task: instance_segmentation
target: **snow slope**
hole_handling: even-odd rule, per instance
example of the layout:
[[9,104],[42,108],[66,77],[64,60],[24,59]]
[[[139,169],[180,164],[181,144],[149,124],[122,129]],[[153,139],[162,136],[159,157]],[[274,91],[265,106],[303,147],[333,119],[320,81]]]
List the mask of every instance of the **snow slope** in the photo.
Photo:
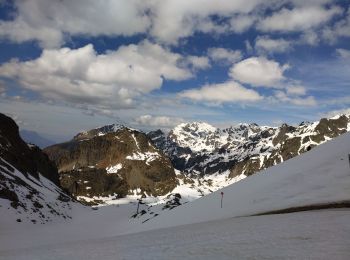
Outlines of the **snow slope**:
[[83,207],[83,206],[71,200],[71,198],[52,182],[40,174],[39,175],[39,179],[36,179],[27,173],[27,177],[10,164],[0,157],[0,176],[1,180],[0,185],[0,191],[6,191],[12,194],[17,198],[13,201],[0,197],[0,214],[1,218],[0,225],[0,233],[3,226],[7,226],[17,222],[16,221],[29,223],[38,223],[42,224],[63,219],[71,218],[70,214],[72,207]]
[[[350,153],[350,134],[348,133],[343,135],[317,147],[310,151],[276,166],[270,168],[248,178],[210,194],[202,198],[168,212],[146,223],[140,229],[145,230],[182,225],[241,216],[246,216],[264,212],[288,208],[292,207],[343,201],[350,201],[350,170],[348,156]],[[224,208],[220,208],[221,191],[224,192]],[[135,232],[140,230],[139,228],[134,230]]]

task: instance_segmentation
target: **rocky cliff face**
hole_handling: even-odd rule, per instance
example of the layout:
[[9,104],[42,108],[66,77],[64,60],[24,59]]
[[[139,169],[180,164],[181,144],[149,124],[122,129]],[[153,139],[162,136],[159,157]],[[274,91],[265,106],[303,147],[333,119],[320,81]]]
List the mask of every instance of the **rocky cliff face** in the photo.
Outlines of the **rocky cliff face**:
[[150,139],[142,132],[119,125],[109,125],[76,135],[71,141],[49,147],[44,150],[47,155],[56,163],[60,174],[60,184],[76,196],[90,197],[101,196],[108,196],[112,195],[120,197],[135,193],[142,195],[163,195],[173,190],[176,185],[175,173],[170,160],[159,149],[155,147]]
[[310,123],[302,123],[298,126],[291,126],[284,124],[279,127],[275,127],[259,126],[255,124],[243,124],[225,129],[218,129],[204,123],[198,123],[182,124],[176,127],[166,135],[160,130],[148,133],[153,142],[169,156],[175,168],[190,175],[202,176],[230,171],[230,177],[232,178],[243,174],[248,176],[256,172],[289,159],[313,148],[313,147],[350,130],[350,120],[348,115],[341,115],[330,119],[322,119],[318,122]]
[[18,222],[24,221],[28,221],[45,223],[55,217],[69,217],[69,210],[71,198],[62,191],[59,186],[59,175],[56,167],[38,147],[26,144],[20,137],[18,127],[12,119],[0,113],[0,198],[3,199],[0,204],[0,211],[9,209],[0,216],[15,215]]

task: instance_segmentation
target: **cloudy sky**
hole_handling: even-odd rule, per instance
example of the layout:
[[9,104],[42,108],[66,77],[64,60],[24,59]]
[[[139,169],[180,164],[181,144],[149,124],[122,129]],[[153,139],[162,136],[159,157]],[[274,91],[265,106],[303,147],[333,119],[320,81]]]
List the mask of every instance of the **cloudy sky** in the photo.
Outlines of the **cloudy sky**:
[[48,135],[57,140],[67,139],[79,131],[110,123],[118,122],[144,130],[160,128],[169,129],[180,122],[205,121],[222,128],[242,122],[254,122],[264,125],[277,125],[283,122],[295,124],[306,120],[310,121],[344,111],[349,111],[350,99],[350,1],[308,0],[93,0],[17,0],[13,1],[0,0],[0,111],[12,116],[22,128]]

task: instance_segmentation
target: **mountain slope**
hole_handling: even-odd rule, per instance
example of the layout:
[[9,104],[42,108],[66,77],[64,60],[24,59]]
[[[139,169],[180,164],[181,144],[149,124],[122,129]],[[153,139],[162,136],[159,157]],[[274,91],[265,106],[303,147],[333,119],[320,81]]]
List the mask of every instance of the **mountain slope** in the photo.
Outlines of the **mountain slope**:
[[[295,207],[333,203],[346,202],[350,202],[350,195],[349,191],[350,183],[350,170],[348,156],[350,152],[350,134],[347,133],[315,148],[309,152],[272,167],[259,173],[192,202],[177,208],[145,223],[141,229],[146,230],[201,222],[255,214]],[[221,191],[224,192],[223,208],[220,208]]]
[[20,138],[18,127],[12,119],[0,113],[0,215],[7,221],[12,222],[16,221],[21,222],[45,223],[55,218],[70,218],[71,199],[59,186],[59,178],[57,168],[39,148],[32,145],[28,145]]

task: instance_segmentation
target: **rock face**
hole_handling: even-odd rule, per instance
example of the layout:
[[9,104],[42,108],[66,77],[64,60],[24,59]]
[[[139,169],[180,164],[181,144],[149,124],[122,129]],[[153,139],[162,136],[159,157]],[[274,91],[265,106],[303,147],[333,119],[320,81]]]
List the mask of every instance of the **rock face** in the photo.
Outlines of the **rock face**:
[[60,184],[76,196],[92,197],[97,196],[108,196],[113,195],[119,197],[123,197],[129,194],[152,195],[157,196],[166,194],[175,188],[176,184],[175,172],[170,160],[159,149],[155,147],[150,139],[142,132],[119,125],[109,125],[104,127],[91,130],[87,132],[80,133],[74,137],[71,141],[49,147],[44,150],[47,155],[56,163],[60,174]]
[[15,167],[20,171],[27,175],[30,175],[37,179],[39,178],[39,172],[45,177],[50,180],[57,185],[59,184],[59,176],[57,172],[57,168],[39,148],[35,146],[29,146],[20,138],[18,127],[14,121],[10,118],[0,113],[0,156]]
[[225,129],[219,129],[204,123],[199,123],[181,124],[170,131],[168,135],[159,130],[147,134],[152,139],[156,146],[163,150],[170,158],[175,168],[185,173],[190,176],[202,176],[230,171],[230,177],[232,178],[243,174],[247,176],[251,175],[259,171],[289,159],[311,149],[315,146],[333,138],[350,130],[350,120],[348,115],[342,115],[329,119],[322,119],[318,122],[310,123],[302,123],[296,127],[285,124],[279,127],[259,126],[255,124],[243,124]]
[[39,222],[45,223],[55,217],[69,217],[69,212],[67,210],[70,206],[71,198],[62,191],[59,186],[59,177],[57,169],[54,164],[49,159],[38,147],[32,145],[28,145],[20,138],[18,127],[12,119],[0,113],[0,198],[5,200],[0,205],[0,210],[6,208],[11,210],[3,214],[8,214],[12,213],[18,216],[19,221],[23,221],[28,220],[34,223]]

